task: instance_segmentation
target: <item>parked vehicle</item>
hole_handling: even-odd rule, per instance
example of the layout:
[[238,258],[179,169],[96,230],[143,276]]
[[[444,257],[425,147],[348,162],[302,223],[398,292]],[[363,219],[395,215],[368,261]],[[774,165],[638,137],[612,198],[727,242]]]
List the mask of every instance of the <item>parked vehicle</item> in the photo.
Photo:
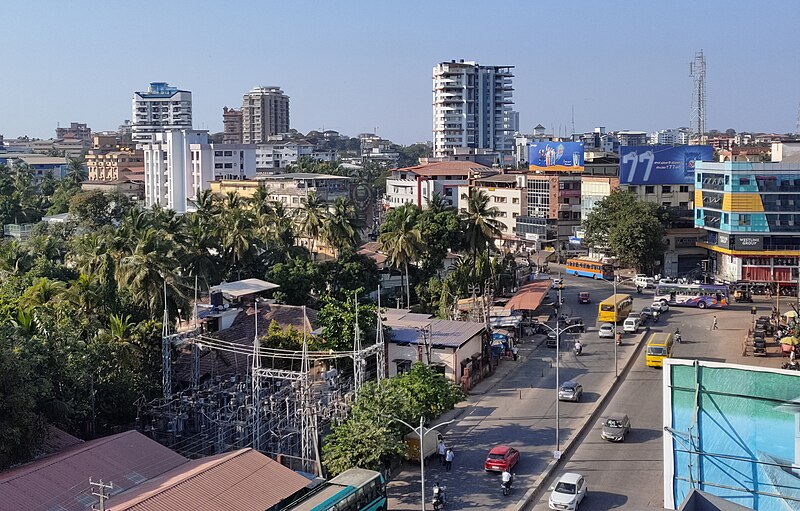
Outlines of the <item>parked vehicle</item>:
[[641,322],[640,318],[636,317],[628,317],[624,322],[622,328],[623,332],[628,333],[638,333],[641,326]]
[[599,338],[614,338],[614,326],[610,323],[605,323],[600,326],[598,333]]
[[555,485],[550,488],[551,492],[550,496],[548,500],[549,509],[575,511],[588,493],[588,486],[583,476],[576,473],[565,473],[559,479]]
[[624,441],[625,437],[630,431],[631,428],[630,421],[627,415],[623,413],[611,413],[603,423],[601,434],[602,439],[612,441]]
[[488,454],[483,468],[487,471],[498,471],[496,472],[510,471],[518,464],[520,457],[519,451],[511,447],[504,445],[499,445],[492,448]]
[[582,396],[583,391],[582,387],[579,383],[572,381],[568,381],[563,383],[559,389],[558,397],[560,401],[568,401],[579,402]]

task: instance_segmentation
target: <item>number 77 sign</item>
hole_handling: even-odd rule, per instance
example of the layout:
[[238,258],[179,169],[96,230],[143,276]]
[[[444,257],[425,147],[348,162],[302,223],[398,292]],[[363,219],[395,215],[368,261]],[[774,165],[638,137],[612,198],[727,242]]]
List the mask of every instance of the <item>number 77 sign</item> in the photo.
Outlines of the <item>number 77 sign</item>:
[[657,145],[653,146],[624,146],[620,148],[620,184],[643,185],[664,184],[671,185],[692,184],[694,180],[695,161],[702,161],[709,162],[713,161],[713,150],[711,146],[683,145],[674,146],[666,145]]

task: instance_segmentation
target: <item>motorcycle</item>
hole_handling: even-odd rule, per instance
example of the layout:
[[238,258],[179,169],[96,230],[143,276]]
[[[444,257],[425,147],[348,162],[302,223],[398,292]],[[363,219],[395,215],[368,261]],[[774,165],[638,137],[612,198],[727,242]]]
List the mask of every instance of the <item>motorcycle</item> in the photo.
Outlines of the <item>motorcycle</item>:
[[444,492],[445,488],[437,485],[433,487],[433,492],[432,505],[435,511],[437,511],[445,506],[446,501]]
[[581,344],[576,344],[573,349],[575,356],[577,356],[581,355],[583,347]]
[[502,493],[505,497],[506,496],[510,493],[512,484],[513,482],[514,475],[512,473],[512,478],[507,481],[501,483]]
[[675,338],[678,343],[682,343],[682,338],[680,333],[676,333],[675,336]]
[[781,368],[791,370],[800,371],[800,364],[796,361],[794,362],[789,362],[782,364]]

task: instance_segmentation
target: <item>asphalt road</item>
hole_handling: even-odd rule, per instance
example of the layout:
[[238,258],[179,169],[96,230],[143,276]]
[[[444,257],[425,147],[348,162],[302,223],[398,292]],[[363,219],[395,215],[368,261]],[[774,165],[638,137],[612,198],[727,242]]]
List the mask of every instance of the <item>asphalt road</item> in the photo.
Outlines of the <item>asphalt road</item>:
[[[599,419],[573,452],[562,460],[561,468],[556,473],[556,478],[565,472],[578,472],[586,477],[590,492],[580,509],[663,509],[663,475],[662,370],[646,367],[642,350],[630,371],[600,416],[617,411],[628,413],[633,429],[623,444],[600,440],[601,419]],[[734,304],[729,309],[718,311],[675,307],[653,329],[673,332],[676,327],[680,328],[684,343],[675,346],[674,353],[675,358],[693,358],[753,365],[780,366],[780,358],[742,358],[742,338],[753,317],[749,313],[751,304]],[[535,505],[527,509],[546,510],[549,491],[545,491]],[[640,309],[640,303],[651,302],[653,298],[646,292],[644,298],[638,297],[635,308]],[[759,314],[768,314],[771,304],[758,302]],[[714,314],[718,317],[719,330],[710,331]],[[551,480],[546,483],[547,488],[553,484]]]

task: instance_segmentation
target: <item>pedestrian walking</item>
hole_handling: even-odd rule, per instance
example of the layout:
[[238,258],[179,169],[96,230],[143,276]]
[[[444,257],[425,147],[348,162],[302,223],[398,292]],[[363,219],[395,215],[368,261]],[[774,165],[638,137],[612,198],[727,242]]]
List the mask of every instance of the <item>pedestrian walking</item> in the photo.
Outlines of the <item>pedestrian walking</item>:
[[518,360],[518,352],[519,350],[517,346],[516,345],[512,347],[513,360],[516,361]]
[[444,465],[445,463],[446,452],[447,450],[444,442],[441,438],[438,443],[437,450],[439,456],[440,464]]
[[452,463],[454,458],[454,454],[452,448],[448,448],[446,452],[445,459],[445,467],[446,471],[450,471],[452,467]]
[[712,329],[712,330],[716,330],[718,329],[717,318],[716,316],[713,316]]

